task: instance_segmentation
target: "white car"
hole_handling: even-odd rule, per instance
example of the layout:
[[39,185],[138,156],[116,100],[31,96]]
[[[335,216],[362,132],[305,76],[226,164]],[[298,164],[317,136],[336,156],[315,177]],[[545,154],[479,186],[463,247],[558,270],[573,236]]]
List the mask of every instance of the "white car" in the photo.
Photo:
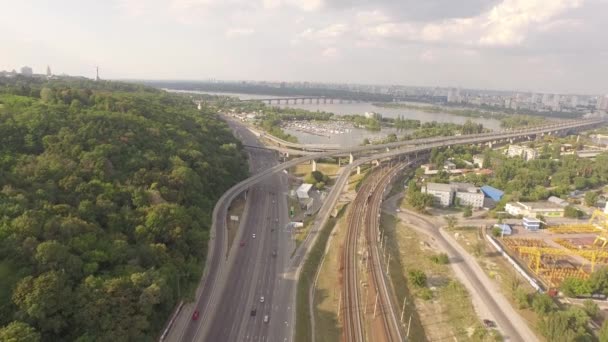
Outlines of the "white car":
[[252,238],[256,239],[254,238],[256,238],[256,234],[252,234]]
[[260,298],[260,302],[263,303],[265,299],[264,300],[264,296],[261,296]]

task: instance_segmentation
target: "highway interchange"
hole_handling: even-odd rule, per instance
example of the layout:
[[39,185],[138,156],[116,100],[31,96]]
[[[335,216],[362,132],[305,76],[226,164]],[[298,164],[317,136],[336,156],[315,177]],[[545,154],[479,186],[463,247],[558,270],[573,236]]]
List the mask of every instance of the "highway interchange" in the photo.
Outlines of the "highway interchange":
[[[417,145],[422,141],[409,141],[406,148],[389,150],[400,145],[379,145],[374,148],[358,147],[336,151],[328,151],[302,157],[277,165],[275,153],[261,149],[250,149],[252,177],[236,185],[223,195],[214,209],[213,239],[210,245],[205,272],[194,303],[186,305],[178,317],[167,340],[174,341],[292,341],[294,322],[295,283],[299,266],[314,239],[309,236],[293,258],[289,259],[294,247],[289,230],[285,228],[288,222],[286,197],[287,189],[286,176],[280,171],[304,162],[338,154],[361,152],[386,151],[366,158],[366,161],[427,152],[434,147],[442,147],[457,144],[482,143],[556,131],[565,127],[561,125],[528,130],[466,136],[425,139],[423,145]],[[227,243],[225,228],[226,214],[231,200],[248,189],[247,205],[234,246],[226,259]],[[257,139],[247,128],[228,120],[236,134],[246,145],[259,146]],[[333,189],[315,223],[314,233],[331,209],[326,207],[334,204],[339,190]],[[568,122],[568,129],[589,127],[603,121]],[[195,309],[201,312],[201,320],[189,320]],[[336,187],[340,186],[347,175],[342,173]],[[251,309],[256,306],[256,315],[251,317]],[[269,323],[262,322],[265,315],[269,315]],[[272,251],[277,251],[277,257],[272,257]],[[264,296],[264,303],[260,302],[260,296]],[[349,174],[353,165],[347,168]],[[240,247],[240,242],[245,242],[244,246]]]

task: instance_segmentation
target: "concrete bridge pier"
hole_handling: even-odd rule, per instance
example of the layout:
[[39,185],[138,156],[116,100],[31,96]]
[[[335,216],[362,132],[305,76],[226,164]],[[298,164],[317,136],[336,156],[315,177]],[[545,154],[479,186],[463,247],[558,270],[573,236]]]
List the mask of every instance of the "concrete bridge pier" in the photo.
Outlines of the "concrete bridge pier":
[[352,153],[350,154],[349,155],[349,164],[352,164],[354,161],[354,157]]
[[357,166],[357,175],[360,175],[361,173],[361,167],[359,166]]
[[372,163],[372,165],[377,167],[377,165],[378,167],[380,163],[379,160],[373,160]]
[[320,99],[318,97],[316,100],[316,104],[319,104],[320,103]]
[[386,152],[390,152],[390,150],[387,146],[386,148]]
[[315,160],[312,160],[312,172],[317,171],[317,164]]

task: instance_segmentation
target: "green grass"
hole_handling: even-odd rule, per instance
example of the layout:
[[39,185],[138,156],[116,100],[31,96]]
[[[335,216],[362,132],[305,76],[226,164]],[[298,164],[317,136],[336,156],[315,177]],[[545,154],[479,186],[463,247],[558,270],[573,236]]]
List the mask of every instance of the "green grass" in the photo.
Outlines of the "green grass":
[[340,209],[337,218],[330,218],[320,232],[316,242],[310,251],[304,263],[297,286],[296,311],[296,329],[295,338],[296,342],[307,342],[311,341],[313,332],[311,326],[311,320],[309,308],[309,288],[314,285],[314,279],[321,262],[326,246],[328,240],[335,225],[338,219],[344,214],[347,204]]
[[403,271],[403,266],[400,259],[400,252],[397,240],[396,229],[397,221],[395,217],[386,214],[382,214],[381,219],[381,230],[386,237],[386,247],[391,255],[390,270],[390,278],[398,303],[402,303],[403,298],[407,297],[407,304],[404,316],[408,321],[411,314],[412,320],[409,337],[411,341],[427,341],[421,321],[415,307],[411,292],[408,286],[408,281]]

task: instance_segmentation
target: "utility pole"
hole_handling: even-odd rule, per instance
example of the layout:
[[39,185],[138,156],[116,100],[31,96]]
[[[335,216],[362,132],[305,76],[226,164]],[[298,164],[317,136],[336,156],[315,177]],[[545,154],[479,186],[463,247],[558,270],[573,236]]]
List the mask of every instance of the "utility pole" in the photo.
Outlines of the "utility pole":
[[342,291],[340,294],[338,306],[338,318],[340,317],[341,311],[341,307],[342,295]]
[[410,327],[411,325],[412,316],[411,314],[409,320],[408,325],[406,337],[409,338]]
[[376,317],[376,313],[378,301],[378,293],[377,291],[376,296],[374,308],[374,318]]
[[387,268],[387,275],[391,274],[390,273],[389,265],[390,265],[391,256],[389,253],[388,257]]
[[403,323],[403,319],[405,307],[407,301],[407,297],[404,297],[403,307],[402,308],[402,312],[400,316],[400,320],[402,324]]

